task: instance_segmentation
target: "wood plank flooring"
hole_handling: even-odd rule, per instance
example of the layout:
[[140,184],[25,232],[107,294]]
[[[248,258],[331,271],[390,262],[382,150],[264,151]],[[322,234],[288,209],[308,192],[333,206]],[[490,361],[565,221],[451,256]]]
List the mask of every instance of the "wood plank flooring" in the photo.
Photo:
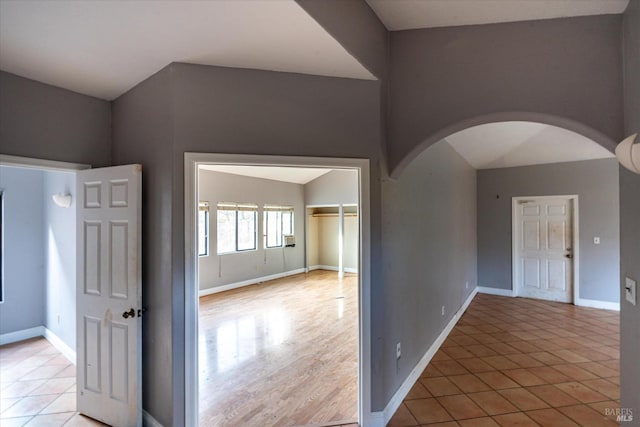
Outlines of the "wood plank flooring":
[[200,298],[199,331],[199,402],[201,427],[244,426],[261,426],[346,425],[357,421],[358,323],[358,293],[357,276],[351,275],[339,280],[336,272],[317,270],[307,274],[302,274]]

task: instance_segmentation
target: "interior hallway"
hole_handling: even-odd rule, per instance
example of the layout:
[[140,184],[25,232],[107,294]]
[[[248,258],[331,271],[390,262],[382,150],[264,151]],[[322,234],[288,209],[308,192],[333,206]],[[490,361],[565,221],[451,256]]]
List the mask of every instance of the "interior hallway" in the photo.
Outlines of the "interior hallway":
[[357,421],[358,327],[358,276],[348,274],[341,281],[334,271],[315,270],[307,274],[301,274],[200,298],[199,329],[199,406],[201,426],[254,426],[349,425]]
[[615,409],[620,407],[619,374],[619,313],[533,299],[503,297],[478,294],[427,367],[389,423],[390,427],[402,427],[422,425],[456,426],[578,426],[590,427],[619,425],[615,420]]

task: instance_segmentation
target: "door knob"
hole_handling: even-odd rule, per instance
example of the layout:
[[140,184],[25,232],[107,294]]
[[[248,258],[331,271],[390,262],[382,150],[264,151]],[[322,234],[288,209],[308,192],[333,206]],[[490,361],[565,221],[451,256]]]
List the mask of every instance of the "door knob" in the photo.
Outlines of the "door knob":
[[135,311],[132,307],[130,310],[123,313],[122,316],[126,319],[130,317],[135,317]]
[[566,254],[565,257],[569,259],[572,259],[573,257],[573,255],[571,254]]

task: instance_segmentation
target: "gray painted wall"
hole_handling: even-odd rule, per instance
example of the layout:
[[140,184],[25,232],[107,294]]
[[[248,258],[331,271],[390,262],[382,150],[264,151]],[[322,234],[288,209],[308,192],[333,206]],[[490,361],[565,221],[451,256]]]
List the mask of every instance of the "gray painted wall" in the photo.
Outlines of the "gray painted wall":
[[388,64],[388,33],[385,27],[374,12],[364,0],[297,0],[295,1],[329,33],[352,55],[356,58],[374,75],[380,79],[386,79]]
[[[620,54],[621,18],[619,14],[587,17],[391,32],[390,102],[388,159],[391,171],[417,147],[430,145],[458,130],[455,125],[482,115],[516,112],[545,114],[576,121],[593,129],[583,129],[576,125],[573,129],[613,148],[600,133],[618,141],[622,134],[622,59]],[[564,125],[562,121],[551,124]]]
[[0,189],[4,189],[4,270],[4,302],[0,304],[0,334],[18,331],[44,325],[45,301],[45,277],[43,203],[43,172],[37,170],[0,166]]
[[0,71],[0,153],[19,156],[89,164],[93,166],[106,166],[110,164],[111,156],[111,123],[110,102],[83,95]]
[[304,185],[305,205],[324,205],[347,204],[358,204],[359,193],[358,172],[354,170],[333,170],[311,181]]
[[[46,305],[43,324],[72,349],[76,349],[76,205],[75,201],[76,189],[76,176],[73,172],[43,171],[43,213],[42,218],[44,222],[43,237],[43,244],[45,267],[43,284],[46,293],[45,300]],[[59,193],[72,194],[72,205],[68,208],[61,208],[53,202],[52,195]]]
[[[184,369],[184,151],[203,152],[354,157],[371,159],[371,207],[372,227],[372,265],[380,266],[380,191],[379,176],[380,132],[380,89],[379,82],[183,64],[173,64],[116,100],[113,105],[114,126],[113,159],[116,164],[138,162],[143,164],[143,238],[143,298],[148,310],[143,329],[144,408],[163,425],[182,425],[184,417],[184,389],[182,380]],[[374,294],[372,304],[373,312],[380,312],[384,304],[380,297],[381,281],[374,267],[372,274]],[[374,393],[379,411],[385,404],[379,373],[374,372]],[[377,336],[381,333],[374,323],[373,333]]]
[[178,295],[180,291],[172,285],[173,281],[171,261],[173,252],[172,193],[172,184],[174,163],[172,146],[173,130],[173,118],[171,110],[171,68],[166,68],[112,102],[113,126],[113,164],[141,163],[143,167],[142,180],[142,258],[143,306],[148,309],[143,319],[142,345],[143,351],[143,407],[157,420],[166,426],[180,426],[185,422],[173,417],[173,403],[183,401],[184,392],[178,385],[185,374],[174,368],[173,354],[183,347],[183,342],[174,342],[174,329],[184,326],[173,326],[174,310],[184,313],[184,298]]
[[[619,203],[618,164],[615,159],[601,159],[587,161],[484,170],[478,170],[478,285],[502,289],[511,289],[512,277],[512,197],[527,196],[570,195],[578,194],[579,198],[579,218],[580,298],[603,301],[618,302],[619,260]],[[595,246],[592,239],[597,236],[601,238],[601,244]]]
[[[387,303],[384,314],[385,322],[382,338],[385,343],[383,357],[384,399],[386,403],[441,332],[475,287],[477,283],[476,270],[476,171],[444,141],[433,146],[421,154],[406,168],[398,181],[383,182],[383,270],[384,296]],[[396,367],[395,345],[399,341],[402,345],[402,357]],[[441,315],[441,306],[445,306],[445,316]]]
[[[304,189],[303,185],[236,175],[204,170],[199,171],[199,200],[210,202],[210,254],[199,258],[199,288],[202,290],[299,269],[304,268],[304,236],[305,224]],[[255,203],[259,206],[257,225],[257,250],[230,254],[217,255],[216,204],[220,202],[236,202]],[[294,206],[294,233],[297,239],[297,245],[292,248],[276,248],[264,249],[264,237],[263,207],[268,204]]]
[[[635,307],[624,300],[624,288],[621,285],[621,407],[633,409],[633,423],[624,423],[640,426],[640,357],[640,297]],[[625,86],[624,95],[625,135],[640,132],[640,0],[630,0],[624,19],[623,45]],[[621,272],[622,280],[626,277],[632,277],[640,286],[640,213],[640,177],[621,167],[620,171],[621,229]]]

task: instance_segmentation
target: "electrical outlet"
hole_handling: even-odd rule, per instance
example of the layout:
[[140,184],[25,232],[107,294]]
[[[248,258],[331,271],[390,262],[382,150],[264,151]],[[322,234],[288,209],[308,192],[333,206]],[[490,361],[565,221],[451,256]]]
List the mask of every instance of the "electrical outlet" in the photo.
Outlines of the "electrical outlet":
[[468,280],[465,284],[465,289],[468,289],[469,285],[469,284]]
[[634,305],[636,305],[636,281],[633,280],[627,277],[625,281],[625,296],[627,301]]
[[441,315],[444,316],[445,310],[445,306],[442,306],[441,311]]
[[401,343],[399,342],[397,343],[396,352],[396,358],[399,359],[400,359],[401,355]]
[[61,321],[60,315],[57,315],[57,324],[60,325],[60,319]]
[[600,237],[594,237],[594,243],[595,245],[599,245],[600,243]]

